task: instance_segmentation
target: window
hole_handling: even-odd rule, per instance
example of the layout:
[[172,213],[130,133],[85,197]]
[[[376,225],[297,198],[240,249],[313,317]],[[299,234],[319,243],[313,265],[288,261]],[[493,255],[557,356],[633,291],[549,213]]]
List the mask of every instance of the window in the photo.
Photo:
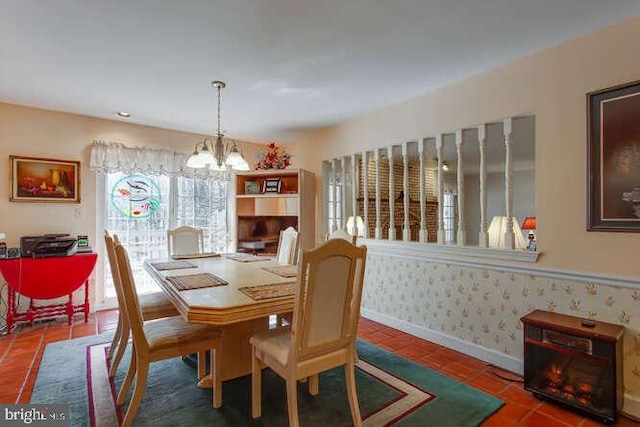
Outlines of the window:
[[443,193],[443,217],[445,236],[445,244],[452,244],[456,243],[456,194],[449,192]]
[[328,185],[327,221],[327,228],[328,232],[332,232],[334,228],[339,228],[342,220],[341,216],[342,212],[342,186],[336,181]]
[[[157,283],[144,271],[143,262],[150,259],[161,259],[167,257],[167,230],[183,225],[187,225],[204,229],[205,251],[227,252],[228,241],[227,212],[227,182],[205,178],[139,174],[126,174],[118,172],[106,174],[104,193],[105,197],[105,221],[104,228],[113,234],[117,234],[123,244],[127,247],[139,294],[157,291]],[[105,287],[104,294],[105,299],[116,297],[110,270],[106,267],[104,278]]]

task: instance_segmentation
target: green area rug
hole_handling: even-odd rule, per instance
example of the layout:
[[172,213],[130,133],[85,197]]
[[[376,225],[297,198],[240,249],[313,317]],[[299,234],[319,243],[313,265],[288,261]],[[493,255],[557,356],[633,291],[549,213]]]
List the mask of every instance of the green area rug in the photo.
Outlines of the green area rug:
[[[358,340],[357,347],[360,358],[356,376],[360,406],[365,426],[423,426],[454,427],[476,426],[502,406],[503,402],[491,396],[365,342]],[[135,421],[135,425],[172,426],[191,426],[210,425],[234,427],[243,426],[287,426],[285,387],[284,381],[267,369],[263,374],[263,413],[261,419],[253,420],[250,416],[250,376],[223,383],[223,407],[217,410],[212,407],[211,390],[197,389],[195,370],[178,358],[151,364],[148,385]],[[120,409],[114,406],[115,394],[123,380],[129,360],[127,354],[114,381],[108,381],[105,356],[110,334],[48,344],[40,366],[30,403],[70,404],[71,426],[116,426],[121,415]],[[299,384],[298,399],[301,426],[350,426],[351,422],[344,379],[344,369],[338,368],[320,375],[320,395],[310,396],[307,392],[307,384]]]

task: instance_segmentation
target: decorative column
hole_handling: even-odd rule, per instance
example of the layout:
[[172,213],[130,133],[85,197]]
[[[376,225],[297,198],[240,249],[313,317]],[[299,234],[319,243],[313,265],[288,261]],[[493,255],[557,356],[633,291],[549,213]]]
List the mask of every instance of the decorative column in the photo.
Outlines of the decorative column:
[[513,189],[512,150],[511,150],[513,134],[512,133],[512,118],[508,118],[503,121],[503,128],[505,147],[505,196],[506,206],[507,228],[505,232],[505,247],[508,249],[514,249],[515,243],[515,238],[513,230]]
[[347,215],[347,192],[346,177],[347,161],[347,157],[344,155],[341,159],[341,212],[341,220],[340,227],[341,231],[346,229]]
[[375,235],[375,239],[381,239],[382,234],[381,223],[381,199],[380,166],[380,149],[374,149],[374,157],[376,172],[375,186],[376,220]]
[[462,130],[456,130],[455,134],[457,155],[457,189],[458,195],[457,199],[458,203],[458,219],[457,242],[458,246],[466,246],[466,233],[465,206],[464,199],[465,201],[464,181],[463,148],[463,135]]
[[424,161],[425,153],[425,147],[426,139],[424,138],[418,139],[419,167],[419,188],[420,210],[420,219],[419,242],[424,243],[428,242],[428,235],[426,227],[426,206],[425,183],[425,166]]
[[364,238],[369,238],[369,224],[368,219],[369,213],[368,198],[368,156],[367,151],[363,151],[362,154],[363,176],[363,211],[364,233]]
[[487,124],[477,126],[480,161],[480,174],[479,178],[480,182],[480,220],[479,243],[479,247],[487,248],[489,240],[487,229],[487,205],[488,201],[487,196],[487,175],[486,152],[486,144]]
[[332,221],[331,226],[329,232],[331,233],[337,229],[337,185],[336,160],[332,159],[330,162],[331,168],[331,181],[332,185],[330,190],[331,194],[332,206],[331,205],[332,215]]
[[351,158],[351,166],[352,188],[352,200],[351,198],[352,206],[352,211],[351,215],[353,216],[354,220],[354,235],[357,235],[357,223],[356,218],[358,215],[357,199],[359,187],[359,183],[357,177],[356,159],[356,155],[352,153]]
[[443,167],[443,139],[442,135],[437,135],[435,138],[435,143],[438,161],[438,183],[437,181],[438,189],[438,220],[437,243],[441,245],[445,243],[445,236],[443,212],[444,190]]
[[392,241],[396,239],[395,230],[395,206],[394,189],[395,185],[394,178],[393,153],[393,146],[389,146],[387,149],[388,156],[389,170],[389,194],[388,198],[389,210],[389,220],[388,239]]
[[403,167],[403,189],[404,199],[403,198],[404,209],[403,241],[410,241],[411,239],[410,227],[409,218],[410,202],[409,191],[409,174],[408,151],[408,143],[404,142],[402,145]]

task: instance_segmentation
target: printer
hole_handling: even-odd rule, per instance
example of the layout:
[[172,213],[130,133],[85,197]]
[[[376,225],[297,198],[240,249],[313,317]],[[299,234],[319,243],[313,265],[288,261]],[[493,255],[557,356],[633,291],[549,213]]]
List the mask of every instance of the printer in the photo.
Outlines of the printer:
[[74,255],[77,251],[77,239],[67,234],[46,234],[42,235],[34,235],[24,236],[20,238],[20,248],[23,257],[32,257],[36,258],[47,257],[57,257]]

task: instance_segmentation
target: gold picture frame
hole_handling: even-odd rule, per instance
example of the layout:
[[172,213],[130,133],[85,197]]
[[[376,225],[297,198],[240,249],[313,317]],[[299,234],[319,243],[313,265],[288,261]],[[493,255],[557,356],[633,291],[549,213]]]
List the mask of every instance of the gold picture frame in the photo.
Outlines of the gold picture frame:
[[10,155],[11,170],[10,185],[10,196],[9,200],[13,202],[80,203],[80,181],[81,165],[80,161],[51,159],[46,158],[26,157]]

